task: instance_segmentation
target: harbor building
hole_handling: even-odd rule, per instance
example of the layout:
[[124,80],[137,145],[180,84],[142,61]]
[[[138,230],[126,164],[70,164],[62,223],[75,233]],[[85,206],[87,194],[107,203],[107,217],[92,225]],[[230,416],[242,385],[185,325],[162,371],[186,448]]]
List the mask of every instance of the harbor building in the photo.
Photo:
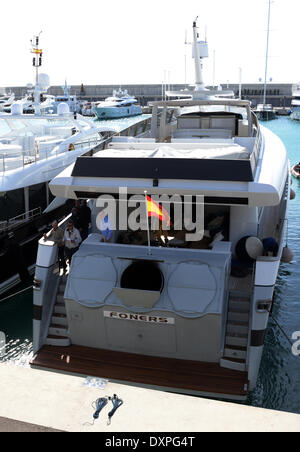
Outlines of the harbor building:
[[[86,85],[83,83],[80,85],[75,85],[71,86],[71,94],[75,94],[83,100],[92,101],[99,101],[111,96],[114,89],[119,89],[120,85]],[[136,97],[139,103],[144,107],[149,102],[161,100],[163,91],[162,84],[135,84],[133,85],[122,85],[122,89],[126,89],[132,96]],[[267,84],[267,92],[266,103],[271,104],[275,107],[291,107],[292,91],[293,84],[273,83]],[[242,84],[241,94],[242,100],[251,100],[253,108],[263,101],[264,83],[253,83],[251,84]],[[16,98],[22,98],[28,89],[24,86],[22,87],[8,87],[7,90],[15,93]],[[237,98],[239,94],[239,84],[226,84],[221,85],[222,89],[231,89]],[[51,86],[47,92],[51,95],[58,96],[63,94],[63,88],[60,86]],[[186,88],[186,84],[173,84],[169,87],[174,91],[178,91]]]

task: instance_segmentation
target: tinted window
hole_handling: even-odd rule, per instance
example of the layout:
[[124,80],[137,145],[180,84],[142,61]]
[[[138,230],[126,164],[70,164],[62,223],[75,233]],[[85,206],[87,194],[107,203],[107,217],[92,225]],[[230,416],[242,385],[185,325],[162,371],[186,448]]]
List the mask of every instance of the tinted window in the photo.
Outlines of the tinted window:
[[7,192],[4,196],[0,196],[0,220],[7,220],[16,216],[23,214],[25,210],[24,203],[24,188]]
[[29,201],[30,210],[32,210],[40,207],[43,211],[46,207],[46,187],[44,183],[42,184],[38,184],[30,187],[29,190],[29,195],[30,203]]

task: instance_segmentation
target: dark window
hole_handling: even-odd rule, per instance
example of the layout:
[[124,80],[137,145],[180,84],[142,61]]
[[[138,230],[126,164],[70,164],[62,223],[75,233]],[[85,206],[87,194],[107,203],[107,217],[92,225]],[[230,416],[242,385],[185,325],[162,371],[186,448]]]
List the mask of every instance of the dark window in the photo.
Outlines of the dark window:
[[29,190],[29,209],[32,210],[40,207],[43,211],[46,207],[46,187],[45,183],[41,184],[38,184],[30,187]]
[[13,190],[6,192],[4,196],[0,196],[0,220],[5,221],[15,217],[24,213],[25,212],[24,199],[24,189]]

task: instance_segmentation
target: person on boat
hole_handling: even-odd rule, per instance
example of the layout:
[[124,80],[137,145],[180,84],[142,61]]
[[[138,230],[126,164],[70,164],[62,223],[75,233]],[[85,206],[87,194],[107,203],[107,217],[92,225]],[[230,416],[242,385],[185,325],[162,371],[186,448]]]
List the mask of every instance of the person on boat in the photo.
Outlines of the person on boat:
[[102,219],[100,220],[99,224],[99,228],[101,235],[101,241],[104,242],[108,242],[111,240],[113,231],[112,230],[108,215],[107,215]]
[[91,210],[88,206],[86,200],[83,200],[79,208],[79,222],[82,228],[80,232],[81,234],[82,240],[85,240],[88,236],[88,232],[91,222]]
[[74,207],[73,207],[71,212],[73,215],[74,209],[78,209],[79,210],[81,206],[81,201],[80,199],[76,199],[74,203]]
[[79,246],[82,241],[80,233],[78,229],[74,227],[73,221],[69,219],[64,235],[65,253],[66,257],[69,261],[69,266],[71,263],[72,257],[74,254],[79,248]]
[[75,228],[79,230],[81,233],[82,227],[82,223],[81,221],[79,207],[75,206],[72,210],[72,214],[71,219]]
[[50,240],[54,242],[58,247],[58,256],[59,270],[63,269],[64,272],[66,272],[65,248],[64,243],[64,230],[60,227],[58,225],[58,221],[54,220],[52,224],[52,229],[47,237],[46,232],[44,235],[44,241]]

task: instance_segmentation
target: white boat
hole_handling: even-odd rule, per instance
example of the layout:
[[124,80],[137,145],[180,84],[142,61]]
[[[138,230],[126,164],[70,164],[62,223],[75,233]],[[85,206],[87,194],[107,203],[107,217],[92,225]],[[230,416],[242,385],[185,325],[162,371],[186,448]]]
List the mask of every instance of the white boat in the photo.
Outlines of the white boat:
[[70,86],[68,86],[66,80],[64,86],[62,86],[63,91],[63,95],[53,96],[48,101],[48,103],[43,105],[43,106],[45,113],[51,113],[56,114],[57,112],[58,105],[63,102],[67,104],[71,113],[81,113],[81,109],[82,103],[78,100],[76,95],[71,95],[70,92]]
[[295,120],[300,120],[300,83],[293,85],[292,90],[291,113],[290,118],[290,119]]
[[4,111],[6,107],[7,108],[11,106],[11,105],[14,101],[15,97],[14,93],[7,94],[3,93],[4,94],[0,96],[0,112]]
[[34,113],[34,108],[33,106],[34,102],[33,89],[30,89],[21,99],[13,101],[11,104],[7,105],[3,108],[3,111],[7,113],[11,113],[12,104],[13,105],[18,105],[20,109],[23,113]]
[[[14,102],[11,107],[11,113],[0,114],[0,270],[0,295],[20,282],[28,279],[36,259],[37,239],[41,232],[53,219],[62,218],[70,212],[70,207],[65,198],[54,198],[50,192],[48,187],[49,181],[62,170],[75,161],[77,157],[89,153],[103,141],[108,134],[118,132],[111,127],[99,127],[92,121],[79,115],[75,119],[65,102],[58,105],[57,114],[47,115],[41,113],[48,98],[41,99],[42,84],[43,78],[37,76],[38,84],[32,91],[33,99]],[[34,114],[24,114],[25,109],[28,113],[29,106],[34,110]]]
[[259,120],[271,120],[276,119],[276,113],[274,109],[273,108],[272,104],[258,104],[255,110],[254,111]]
[[88,116],[92,117],[96,116],[93,110],[96,106],[97,107],[100,102],[88,102],[88,101],[84,103],[82,107],[81,114],[84,116]]
[[97,118],[101,120],[106,119],[114,119],[127,117],[134,116],[142,114],[142,110],[140,106],[135,104],[138,102],[135,98],[129,95],[127,90],[123,90],[119,89],[113,91],[113,96],[106,98],[104,102],[100,102],[91,109],[97,117]]
[[[34,289],[34,357],[31,366],[93,376],[169,391],[231,399],[244,400],[256,386],[276,280],[284,246],[290,188],[289,163],[285,147],[278,137],[259,124],[247,101],[217,96],[206,90],[202,78],[195,20],[193,25],[196,72],[196,85],[188,97],[151,103],[153,110],[151,133],[138,137],[114,137],[105,149],[91,157],[79,157],[76,163],[54,178],[49,186],[54,196],[89,200],[92,211],[92,227],[89,235],[74,255],[67,277],[55,274],[57,250],[53,242],[39,240]],[[158,216],[159,220],[149,226],[149,220]]]
[[49,191],[48,186],[51,179],[80,156],[91,151],[101,143],[109,132],[108,128],[97,128],[93,122],[80,116],[75,120],[72,113],[55,115],[7,114],[0,117],[0,264],[1,268],[0,277],[0,294],[22,281],[26,280],[35,261],[35,254],[37,246],[37,239],[42,229],[46,228],[53,219],[64,217],[70,211],[70,207],[65,198],[54,198]]

